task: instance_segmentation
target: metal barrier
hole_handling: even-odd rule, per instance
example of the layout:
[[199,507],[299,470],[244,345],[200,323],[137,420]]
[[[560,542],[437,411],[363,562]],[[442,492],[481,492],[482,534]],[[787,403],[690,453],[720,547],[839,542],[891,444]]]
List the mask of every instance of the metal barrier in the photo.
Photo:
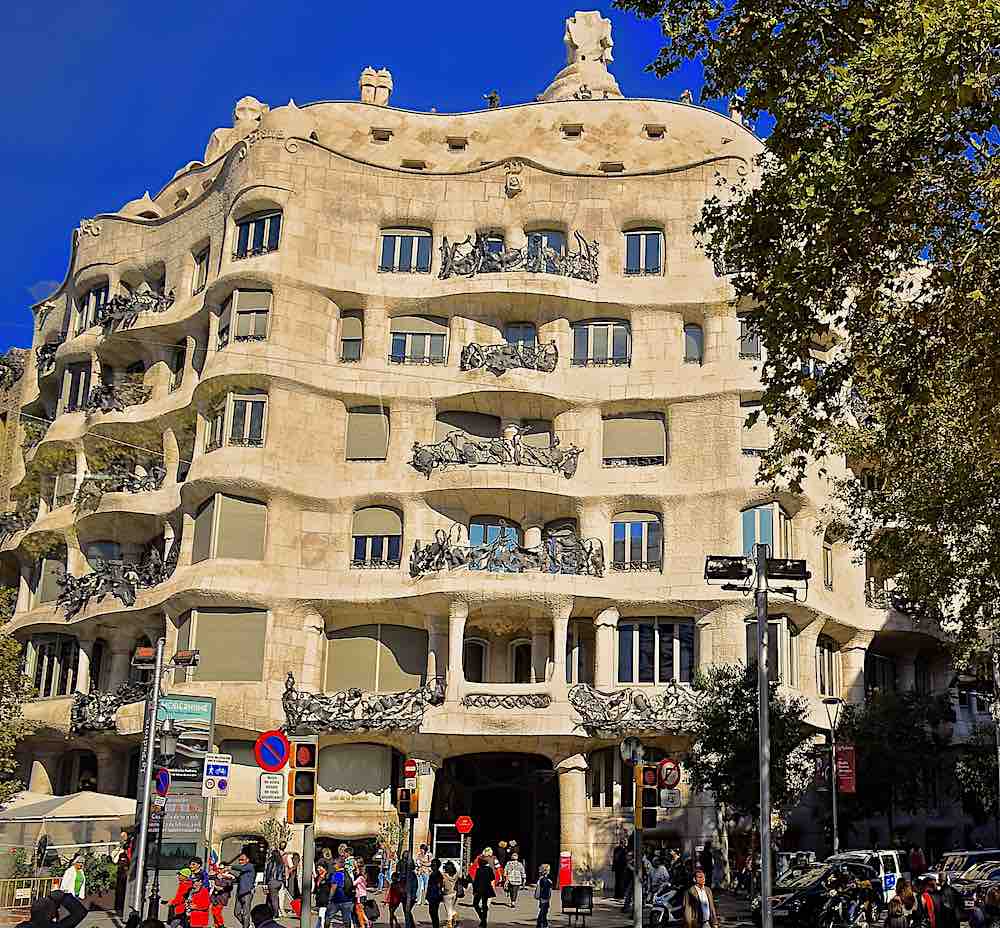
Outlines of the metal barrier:
[[0,879],[0,909],[19,907],[28,907],[37,899],[45,896],[59,886],[59,879],[51,876],[38,878],[22,878]]

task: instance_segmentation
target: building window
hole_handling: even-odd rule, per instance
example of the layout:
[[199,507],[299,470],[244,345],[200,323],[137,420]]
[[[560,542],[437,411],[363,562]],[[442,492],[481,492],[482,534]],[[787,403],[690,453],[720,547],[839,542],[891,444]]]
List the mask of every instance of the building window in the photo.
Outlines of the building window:
[[[766,416],[763,413],[763,404],[761,400],[756,398],[740,398],[740,410],[742,421],[741,441],[742,445],[742,453],[746,456],[759,457],[770,448],[773,440],[772,432]],[[761,412],[752,426],[748,424],[749,417],[756,411]]]
[[616,760],[620,755],[616,748],[603,748],[591,752],[588,758],[588,764],[591,807],[612,809],[614,805],[614,795]]
[[168,392],[174,392],[180,388],[182,384],[186,364],[187,346],[186,340],[180,342],[171,349],[169,362],[170,374],[170,378],[168,388]]
[[192,563],[214,558],[263,560],[266,546],[267,504],[256,500],[220,494],[215,494],[202,503],[195,514],[192,556]]
[[348,414],[345,456],[347,461],[385,461],[387,456],[390,432],[389,411],[382,406],[359,406],[348,410]]
[[871,468],[865,468],[861,470],[859,478],[862,488],[867,492],[879,492],[883,489],[884,481],[881,475]]
[[431,269],[432,237],[430,231],[413,229],[386,229],[381,233],[381,249],[378,270],[384,273],[429,273]]
[[740,345],[739,354],[740,358],[759,360],[761,356],[761,342],[752,317],[747,314],[739,314],[740,334]]
[[518,640],[511,643],[509,651],[509,662],[511,678],[510,682],[517,684],[526,684],[532,682],[532,649],[530,640]]
[[33,665],[25,668],[40,698],[48,698],[68,695],[76,691],[79,657],[79,643],[76,639],[66,635],[41,635],[30,638]]
[[446,364],[448,345],[448,321],[444,318],[425,316],[405,316],[393,318],[390,323],[390,331],[391,343],[389,361],[395,364]]
[[607,467],[663,466],[666,461],[666,431],[664,414],[655,412],[640,412],[604,417],[603,428],[602,463]]
[[477,639],[466,638],[463,644],[463,669],[466,682],[481,683],[485,682],[486,668],[487,642]]
[[[796,687],[798,683],[798,629],[784,616],[770,618],[768,622],[768,676],[770,680],[779,682],[790,687]],[[756,666],[758,649],[757,638],[757,621],[752,619],[746,622],[746,650],[748,666]]]
[[[451,433],[458,432],[471,439],[495,440],[502,437],[501,421],[499,417],[483,413],[460,411],[442,411],[437,414],[435,422],[434,442],[444,441]],[[545,441],[545,447],[549,447],[549,442]]]
[[618,627],[618,683],[663,684],[671,682],[690,683],[694,673],[694,626],[690,620],[670,618],[643,618],[620,621]]
[[646,275],[659,275],[663,273],[663,232],[658,230],[633,230],[625,233],[625,274],[629,276]]
[[267,423],[267,393],[263,391],[244,391],[238,394],[228,394],[225,400],[216,407],[207,421],[205,453],[215,450],[224,444],[240,447],[264,447]]
[[517,346],[534,347],[537,343],[537,331],[535,325],[531,323],[510,323],[505,326],[504,333],[504,340],[508,345]]
[[85,408],[89,396],[92,371],[92,365],[89,361],[67,365],[64,376],[64,412],[71,412]]
[[359,310],[343,310],[341,314],[340,345],[340,361],[346,363],[351,363],[361,361],[363,349],[363,312]]
[[398,693],[419,688],[426,680],[428,646],[428,633],[424,629],[392,624],[369,624],[337,629],[327,633],[325,691],[330,692],[358,689],[364,692]]
[[352,531],[353,550],[351,564],[351,568],[399,568],[401,561],[402,519],[397,511],[384,507],[368,507],[354,512]]
[[821,635],[817,640],[815,651],[816,675],[817,690],[820,696],[840,697],[841,691],[839,648],[836,642],[826,636]]
[[190,680],[199,681],[253,682],[264,679],[264,657],[268,619],[268,612],[261,608],[200,608],[191,610],[178,630],[178,649],[195,648],[200,652],[199,664],[190,673]]
[[282,220],[281,210],[270,210],[252,214],[236,222],[236,244],[233,255],[235,260],[269,253],[278,250]]
[[918,655],[914,663],[914,690],[920,695],[929,695],[932,691],[932,677],[930,665],[928,659],[923,655]]
[[613,557],[611,566],[613,570],[662,570],[663,537],[660,518],[657,514],[640,512],[625,512],[615,515],[612,525]]
[[629,366],[631,355],[631,336],[629,323],[623,320],[598,320],[573,324],[573,347],[572,366]]
[[544,272],[553,274],[558,272],[558,265],[554,259],[563,256],[566,251],[566,236],[564,232],[556,230],[538,230],[527,234],[527,254],[529,258],[544,257]]
[[205,289],[207,282],[209,268],[210,252],[210,247],[207,246],[194,255],[194,268],[192,294],[196,295]]
[[570,622],[567,637],[566,662],[566,678],[568,683],[586,683],[593,686],[594,678],[594,652],[596,643],[594,635],[594,628],[592,622],[575,620]]
[[704,334],[701,326],[689,323],[685,325],[683,330],[684,336],[684,362],[702,365],[704,356]]
[[231,340],[237,342],[263,341],[267,339],[268,329],[272,300],[272,292],[265,290],[236,290],[224,304],[220,314],[217,346],[218,350],[225,348]]
[[895,692],[897,688],[896,673],[896,665],[893,659],[867,650],[865,657],[864,670],[864,679],[866,694]]
[[833,590],[834,586],[833,543],[828,540],[824,540],[822,552],[824,585],[827,590]]
[[[487,547],[500,549],[513,548],[523,543],[523,534],[520,526],[507,519],[497,516],[485,515],[473,517],[470,521],[468,531],[470,546],[474,549]],[[495,570],[496,558],[489,558],[486,554],[479,557],[473,556],[468,563],[471,570],[483,570],[490,566],[488,562],[492,561]]]
[[[767,544],[770,549],[770,556],[778,558],[789,558],[793,556],[791,518],[777,501],[745,510],[741,513],[743,549],[745,555],[753,554],[755,544]],[[775,523],[777,523],[777,537],[775,537]]]
[[60,581],[64,579],[66,574],[66,555],[64,551],[60,553],[52,553],[43,557],[36,562],[32,578],[32,607],[37,607],[49,602],[54,602],[58,597],[62,588]]
[[98,322],[101,308],[107,303],[109,295],[109,285],[106,280],[94,286],[77,298],[76,302],[77,312],[77,322],[75,334],[80,334],[88,328]]

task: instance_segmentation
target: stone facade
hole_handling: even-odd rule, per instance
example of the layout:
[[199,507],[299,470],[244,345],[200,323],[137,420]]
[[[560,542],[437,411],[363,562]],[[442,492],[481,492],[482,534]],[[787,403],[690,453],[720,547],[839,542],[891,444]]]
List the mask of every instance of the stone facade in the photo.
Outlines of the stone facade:
[[[728,285],[699,249],[691,230],[719,178],[751,177],[762,145],[745,126],[711,110],[671,101],[625,99],[609,71],[610,29],[598,14],[578,14],[567,26],[568,64],[538,102],[449,116],[391,109],[392,77],[368,67],[360,79],[362,101],[270,108],[249,97],[238,102],[232,126],[212,133],[204,162],[191,161],[161,191],[80,223],[64,284],[34,310],[37,325],[18,404],[37,421],[51,420],[38,444],[27,443],[4,470],[17,496],[40,496],[37,518],[2,544],[4,564],[21,582],[11,630],[29,644],[28,666],[44,693],[28,710],[40,728],[21,753],[31,790],[73,790],[93,775],[101,791],[133,790],[142,704],[126,701],[107,730],[71,731],[73,693],[112,692],[130,680],[130,653],[145,639],[202,649],[204,665],[188,679],[168,678],[169,692],[211,694],[217,699],[217,743],[244,761],[214,819],[214,840],[255,833],[261,816],[246,748],[260,731],[286,722],[282,700],[289,671],[301,693],[404,692],[443,678],[444,690],[410,731],[351,722],[347,694],[323,733],[319,836],[362,839],[388,815],[402,754],[425,760],[419,837],[460,811],[486,816],[474,843],[521,836],[532,868],[559,850],[571,850],[578,875],[606,879],[611,846],[630,828],[630,788],[616,756],[618,735],[585,727],[569,696],[575,685],[610,693],[630,687],[653,699],[688,684],[694,668],[746,659],[746,599],[703,582],[704,555],[743,551],[747,515],[787,555],[807,558],[815,577],[806,602],[774,604],[783,681],[808,699],[818,732],[826,726],[816,661],[820,641],[834,653],[825,694],[861,699],[866,652],[878,638],[888,660],[933,656],[931,672],[944,677],[933,641],[909,635],[901,618],[866,605],[864,572],[836,542],[829,545],[829,583],[823,583],[825,481],[810,480],[801,496],[776,498],[754,483],[761,429],[746,430],[743,420],[760,390],[752,339],[744,339]],[[716,833],[714,807],[685,788],[683,808],[663,813],[661,839],[690,848]],[[501,833],[462,759],[473,754],[507,772],[512,834]],[[109,586],[67,619],[45,578],[62,564],[73,577],[111,569]],[[554,369],[532,369],[506,346],[500,372],[461,363],[468,345],[536,345],[555,345]],[[420,450],[457,432],[449,459],[426,475],[413,465]],[[680,755],[686,742],[680,729],[644,732],[648,745]],[[177,564],[140,583],[130,571],[153,551]],[[540,466],[532,448],[560,456],[579,448],[572,467]],[[517,811],[525,795],[549,809],[551,827]],[[121,403],[94,407],[87,394],[100,382]],[[88,477],[99,490],[96,504],[72,505]],[[231,628],[232,655],[220,652],[218,628]],[[436,542],[443,560],[409,560]],[[106,479],[115,467],[140,481],[127,485]],[[447,272],[445,260],[474,255]]]

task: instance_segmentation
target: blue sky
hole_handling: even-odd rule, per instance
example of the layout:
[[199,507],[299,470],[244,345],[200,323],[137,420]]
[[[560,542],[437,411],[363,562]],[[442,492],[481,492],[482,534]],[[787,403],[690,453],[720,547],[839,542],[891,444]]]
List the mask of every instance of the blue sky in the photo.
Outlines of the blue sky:
[[677,98],[684,88],[700,88],[700,68],[694,64],[663,81],[644,70],[662,45],[658,24],[595,5],[567,0],[504,0],[503,4],[442,0],[265,4],[179,0],[155,5],[125,0],[31,4],[18,0],[5,16],[5,40],[0,72],[8,92],[0,144],[7,190],[7,221],[0,225],[0,346],[31,344],[30,306],[66,275],[71,232],[82,218],[113,211],[148,188],[154,194],[184,163],[201,157],[211,130],[231,124],[232,107],[239,97],[250,94],[273,106],[331,99],[358,99],[358,76],[365,65],[390,68],[394,79],[393,106],[417,110],[462,111],[484,107],[483,94],[496,87],[506,105],[533,100],[564,63],[563,23],[578,8],[599,9],[614,22],[614,72],[626,96]]

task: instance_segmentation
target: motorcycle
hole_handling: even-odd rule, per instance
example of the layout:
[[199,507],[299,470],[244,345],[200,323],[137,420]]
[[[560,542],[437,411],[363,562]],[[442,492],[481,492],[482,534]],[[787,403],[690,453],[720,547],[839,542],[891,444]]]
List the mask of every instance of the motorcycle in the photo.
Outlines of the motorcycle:
[[654,893],[651,900],[650,928],[672,928],[672,926],[683,924],[683,890],[675,887],[668,881],[660,885]]
[[818,928],[875,928],[876,924],[873,907],[865,892],[853,888],[842,891],[831,890],[826,901],[817,914],[816,924]]

